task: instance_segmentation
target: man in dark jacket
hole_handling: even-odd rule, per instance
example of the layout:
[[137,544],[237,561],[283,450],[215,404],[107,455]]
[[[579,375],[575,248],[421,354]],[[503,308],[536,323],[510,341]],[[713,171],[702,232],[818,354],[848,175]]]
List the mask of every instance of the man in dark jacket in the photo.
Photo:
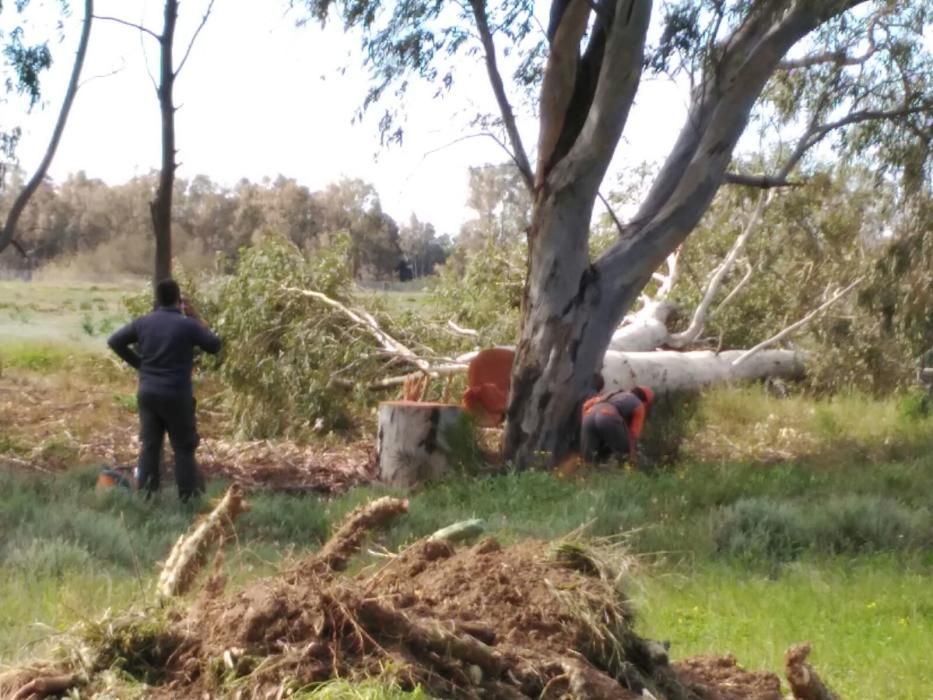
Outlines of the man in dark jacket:
[[135,320],[115,332],[107,341],[111,349],[139,373],[138,402],[140,425],[140,450],[138,470],[138,487],[151,495],[160,486],[160,458],[164,436],[167,431],[175,456],[175,475],[179,496],[183,501],[201,492],[203,487],[195,458],[195,451],[199,441],[196,425],[192,378],[194,349],[198,347],[212,354],[220,352],[221,340],[199,320],[182,314],[179,286],[173,279],[160,281],[156,287],[157,308],[151,313]]

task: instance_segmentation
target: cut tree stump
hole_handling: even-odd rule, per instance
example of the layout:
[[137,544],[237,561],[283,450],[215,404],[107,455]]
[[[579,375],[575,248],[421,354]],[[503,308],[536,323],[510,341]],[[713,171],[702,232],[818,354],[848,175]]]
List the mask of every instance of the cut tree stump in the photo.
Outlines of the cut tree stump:
[[467,422],[461,406],[440,403],[405,401],[388,401],[379,404],[377,449],[380,479],[387,484],[408,488],[446,473],[450,465],[451,447],[449,439],[451,430],[462,431]]

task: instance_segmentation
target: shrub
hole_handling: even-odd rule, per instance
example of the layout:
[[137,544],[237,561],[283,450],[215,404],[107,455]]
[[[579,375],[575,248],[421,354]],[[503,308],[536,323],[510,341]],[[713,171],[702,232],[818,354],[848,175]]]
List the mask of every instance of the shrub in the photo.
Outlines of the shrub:
[[287,238],[266,234],[257,245],[242,252],[233,275],[218,286],[214,327],[226,343],[220,373],[229,391],[228,402],[236,428],[246,437],[298,436],[313,432],[347,431],[361,427],[359,418],[369,415],[380,395],[369,387],[389,374],[404,374],[414,368],[378,342],[364,321],[355,321],[326,301],[294,290],[309,290],[369,315],[382,329],[409,347],[428,354],[427,343],[436,349],[442,338],[430,335],[429,329],[412,314],[405,314],[400,324],[389,318],[379,299],[354,295],[350,236],[335,235],[333,244],[306,255]]
[[713,517],[713,538],[717,552],[732,556],[773,561],[783,561],[793,559],[805,549],[808,543],[804,525],[801,521],[801,512],[797,506],[786,502],[777,502],[764,498],[750,498],[741,500],[718,511]]

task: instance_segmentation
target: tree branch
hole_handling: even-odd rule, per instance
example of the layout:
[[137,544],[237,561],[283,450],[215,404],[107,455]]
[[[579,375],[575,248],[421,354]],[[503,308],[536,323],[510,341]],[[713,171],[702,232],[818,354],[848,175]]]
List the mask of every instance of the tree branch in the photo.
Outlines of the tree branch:
[[653,4],[646,0],[618,0],[604,51],[593,98],[580,132],[563,161],[567,166],[559,176],[565,182],[579,180],[584,189],[597,190],[623,131],[639,85],[644,61],[644,50]]
[[476,20],[476,28],[479,34],[486,60],[486,71],[489,75],[489,82],[495,95],[506,131],[512,144],[512,151],[511,155],[529,190],[534,188],[534,178],[522,140],[509,99],[505,93],[505,89],[496,59],[496,48],[492,38],[492,32],[489,28],[489,22],[486,16],[486,5],[485,0],[470,0],[470,5],[473,9],[473,15]]
[[597,192],[598,197],[605,207],[609,215],[616,226],[620,236],[625,235],[625,230],[624,226],[616,214],[608,200],[603,196],[601,192]]
[[847,294],[863,281],[864,277],[860,277],[843,289],[838,292],[828,300],[799,320],[781,331],[772,337],[762,342],[745,352],[732,362],[732,366],[737,366],[746,361],[755,354],[769,346],[778,342],[808,323],[815,317],[827,308],[835,303]]
[[382,346],[385,351],[405,358],[424,372],[431,373],[432,369],[429,362],[416,355],[413,351],[381,329],[378,323],[372,315],[364,311],[351,309],[339,302],[320,292],[291,287],[282,286],[283,291],[315,299],[338,310],[355,323],[368,331]]
[[479,332],[473,329],[462,327],[455,323],[452,318],[447,321],[447,327],[456,335],[464,337],[476,338],[479,336]]
[[198,26],[194,32],[182,59],[174,73],[175,77],[179,75],[183,69],[188,59],[192,49],[200,33],[209,19],[214,4],[214,0],[210,0],[206,10]]
[[752,187],[763,189],[767,189],[789,187],[797,187],[802,186],[807,183],[800,181],[789,181],[785,178],[781,178],[764,175],[749,175],[740,173],[728,172],[724,176],[723,183],[727,184]]
[[[88,47],[93,17],[93,0],[85,0],[85,17],[72,71],[60,112],[47,149],[36,171],[15,199],[8,213],[3,228],[0,232],[0,252],[14,240],[17,223],[28,202],[43,181],[54,156],[64,131],[70,111],[79,87],[80,77]],[[20,251],[25,255],[23,249],[16,244]]]
[[20,242],[14,238],[10,240],[10,244],[24,259],[28,260],[29,258],[28,253]]
[[695,310],[688,328],[682,332],[672,335],[669,344],[675,348],[681,348],[695,341],[703,330],[711,306],[725,279],[755,230],[772,198],[772,193],[761,194],[749,220],[742,232],[737,238],[729,252],[711,276],[702,300]]
[[142,25],[124,20],[120,18],[109,16],[103,16],[95,15],[94,18],[101,21],[108,21],[123,25],[137,30],[150,36],[160,43],[162,43],[162,36]]
[[559,16],[552,15],[549,33],[551,44],[543,76],[539,101],[540,123],[536,172],[534,176],[534,185],[538,186],[544,179],[548,171],[553,165],[554,155],[566,120],[567,112],[573,98],[579,63],[579,43],[585,32],[591,9],[587,0],[570,0],[566,2],[555,2],[554,7],[561,6]]
[[839,67],[862,65],[875,55],[879,50],[874,34],[875,29],[882,18],[890,12],[890,8],[886,7],[872,17],[867,27],[868,47],[861,56],[850,56],[845,49],[815,53],[796,59],[786,59],[779,64],[779,69],[788,70],[803,69],[825,64],[832,64]]
[[713,313],[717,313],[720,311],[732,301],[750,280],[754,272],[754,266],[746,260],[744,262],[747,267],[746,272],[740,281],[735,286],[721,303],[716,308]]

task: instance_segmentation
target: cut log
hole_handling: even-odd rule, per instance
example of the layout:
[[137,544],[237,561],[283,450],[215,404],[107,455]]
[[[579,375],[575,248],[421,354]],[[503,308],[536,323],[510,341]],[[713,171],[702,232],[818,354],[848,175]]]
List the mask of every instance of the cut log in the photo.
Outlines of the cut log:
[[650,386],[656,393],[696,389],[708,385],[775,377],[787,379],[801,378],[805,370],[803,353],[786,350],[765,350],[757,353],[738,365],[733,362],[745,352],[740,349],[718,353],[707,351],[677,352],[673,351],[641,352],[625,352],[607,351],[602,370],[606,390],[629,389],[639,385]]
[[449,438],[452,431],[465,431],[467,421],[461,406],[439,403],[400,401],[380,402],[378,418],[378,437],[377,448],[380,479],[385,483],[406,488],[440,476],[449,470],[451,450]]

